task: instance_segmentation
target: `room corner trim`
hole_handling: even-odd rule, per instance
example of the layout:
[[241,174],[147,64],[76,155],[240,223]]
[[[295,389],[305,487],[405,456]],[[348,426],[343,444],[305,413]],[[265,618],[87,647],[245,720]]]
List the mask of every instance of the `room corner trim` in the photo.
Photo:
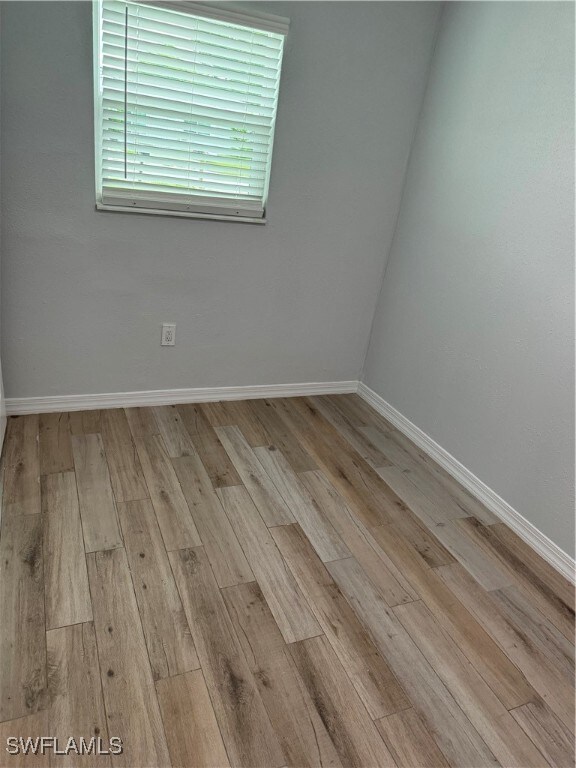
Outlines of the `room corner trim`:
[[190,388],[111,393],[19,398],[6,398],[6,410],[8,415],[18,415],[49,412],[86,410],[185,403],[207,402],[225,400],[248,399],[352,393],[357,391],[358,383],[355,379],[351,381],[309,382],[282,384],[222,387]]
[[440,465],[468,491],[506,524],[552,566],[571,582],[575,583],[575,561],[557,545],[496,493],[429,436],[365,384],[361,381],[358,386],[358,394],[363,399]]

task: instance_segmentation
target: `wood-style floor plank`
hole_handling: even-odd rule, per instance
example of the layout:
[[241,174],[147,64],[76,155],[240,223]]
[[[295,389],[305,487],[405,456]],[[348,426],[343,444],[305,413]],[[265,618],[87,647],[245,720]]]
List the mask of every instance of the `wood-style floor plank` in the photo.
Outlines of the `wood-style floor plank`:
[[198,670],[157,681],[156,686],[172,765],[174,768],[192,766],[196,768],[226,768],[230,765],[202,672]]
[[139,438],[159,434],[158,425],[154,416],[152,409],[148,407],[133,407],[124,409],[125,414],[131,433],[134,438]]
[[222,588],[254,580],[254,575],[227,516],[198,455],[194,454],[189,456],[175,459],[172,462],[188,505],[200,535],[218,585]]
[[473,517],[460,520],[457,524],[468,535],[480,551],[486,554],[490,560],[494,569],[500,569],[509,576],[509,585],[516,584],[525,592],[538,608],[571,642],[574,638],[575,618],[573,598],[568,604],[532,569],[528,563],[511,548],[507,544],[503,537],[494,533],[491,527],[483,525]]
[[506,525],[502,523],[497,523],[491,526],[491,534],[502,540],[507,550],[512,554],[515,559],[520,559],[539,581],[544,584],[568,606],[574,608],[575,596],[575,586],[557,571]]
[[161,437],[157,435],[136,439],[138,453],[150,495],[158,521],[166,549],[171,550],[187,547],[194,547],[202,543],[173,467]]
[[114,497],[102,439],[99,434],[73,435],[72,440],[76,478],[85,547],[86,552],[105,550],[122,546],[122,540],[119,527]]
[[242,483],[242,479],[213,428],[208,432],[203,432],[194,437],[194,443],[211,480],[214,489],[237,485]]
[[187,430],[191,436],[195,447],[208,474],[214,488],[241,484],[242,481],[204,412],[201,405],[186,405],[177,406],[179,413]]
[[511,714],[540,751],[546,760],[552,768],[573,768],[575,761],[574,737],[554,715],[544,702],[539,700],[511,710]]
[[[379,475],[398,495],[429,530],[434,531],[436,526],[446,524],[455,517],[453,512],[448,508],[430,498],[411,482],[410,475],[395,466],[385,466],[375,469]],[[460,510],[459,516],[464,518],[467,514],[464,510]]]
[[489,553],[477,545],[468,529],[460,526],[460,522],[466,518],[459,518],[444,524],[438,524],[431,530],[434,534],[451,553],[458,562],[462,564],[475,580],[487,590],[493,590],[508,586],[514,583],[514,576],[503,565],[498,563]]
[[321,634],[321,629],[294,578],[277,548],[269,530],[260,517],[246,489],[239,486],[218,489],[218,493],[228,517],[244,550],[248,560],[286,642],[292,642]]
[[237,426],[237,420],[236,415],[233,411],[232,406],[229,406],[227,401],[217,401],[213,402],[206,402],[202,404],[202,410],[207,420],[213,428],[228,426]]
[[434,740],[432,735],[424,725],[420,717],[413,707],[377,720],[377,725],[382,736],[399,768],[449,768],[449,764]]
[[[103,702],[95,634],[93,623],[89,622],[47,631],[48,685],[50,699],[49,720],[50,728],[47,734],[58,738],[61,749],[72,735],[78,743],[82,737],[88,744],[92,738],[102,739],[103,746],[107,747],[108,731]],[[93,768],[110,765],[110,758],[105,755],[87,755],[80,757],[73,752],[68,755],[50,755],[50,765],[60,768],[76,768],[79,764]]]
[[320,558],[325,562],[350,556],[350,552],[328,519],[323,513],[308,490],[293,471],[284,456],[273,445],[254,449],[256,456],[285,501],[292,514],[301,527]]
[[3,518],[0,542],[0,721],[18,718],[34,713],[45,705],[46,681],[46,652],[43,571],[43,525],[42,514]]
[[41,508],[40,495],[40,470],[38,437],[39,433],[39,416],[34,414],[25,416],[12,416],[8,420],[3,461],[4,473],[3,481],[2,512],[3,516],[38,514]]
[[122,409],[103,410],[101,418],[102,438],[110,473],[110,478],[116,501],[121,502],[148,498],[149,494],[136,450],[134,440],[125,413]]
[[267,766],[277,768],[283,765],[283,755],[258,692],[251,673],[235,634],[234,629],[206,556],[202,548],[171,551],[169,557],[191,629],[208,689],[230,761],[232,766]]
[[342,411],[330,396],[319,396],[309,398],[313,404],[324,417],[347,441],[358,454],[374,469],[391,464],[383,453],[377,449],[374,445],[357,427],[346,413]]
[[49,413],[39,415],[39,445],[40,473],[45,474],[68,471],[74,469],[68,413]]
[[473,516],[487,525],[491,525],[498,520],[479,500],[475,498],[452,476],[405,435],[395,429],[391,434],[394,440],[417,460],[440,484],[449,495],[453,498],[457,505],[465,511],[468,516]]
[[49,768],[50,753],[46,750],[42,751],[29,746],[27,754],[24,750],[24,745],[29,737],[33,743],[42,736],[49,735],[48,709],[44,709],[33,714],[9,721],[0,722],[0,742],[3,746],[3,751],[8,745],[7,738],[14,738],[18,740],[16,746],[19,751],[15,754],[2,753],[2,768]]
[[414,641],[497,759],[503,766],[516,765],[525,768],[542,768],[543,757],[458,647],[442,629],[422,601],[418,601],[411,604],[394,608],[394,612]]
[[85,410],[83,411],[74,411],[69,414],[70,431],[72,435],[101,433],[101,410]]
[[175,405],[153,407],[152,411],[154,415],[167,452],[170,457],[176,457],[189,456],[195,452],[194,445]]
[[357,394],[351,393],[349,394],[332,395],[331,399],[342,413],[346,415],[352,425],[355,427],[378,426],[381,430],[392,432],[396,431],[394,426]]
[[[413,550],[425,568],[432,568],[453,563],[456,559],[442,544],[418,519],[412,511],[408,510],[402,514],[398,514],[392,526],[396,533],[402,537]],[[385,531],[386,526],[379,526],[379,530]]]
[[100,670],[109,734],[122,738],[124,751],[113,759],[116,765],[127,766],[156,767],[169,765],[169,757],[158,703],[128,564],[124,549],[114,549],[87,554],[87,559],[99,658]]
[[403,567],[407,576],[428,607],[496,693],[507,708],[513,708],[534,699],[534,691],[523,675],[481,625],[447,586],[443,583],[436,570],[425,568],[416,551],[394,526],[383,526],[373,530],[374,537],[379,544],[399,566]]
[[372,582],[380,591],[387,603],[392,606],[420,598],[415,588],[414,590],[402,572],[379,546],[369,531],[356,520],[344,500],[320,471],[302,473],[300,477],[322,511],[333,525],[352,554],[360,564]]
[[235,467],[244,485],[250,494],[262,518],[268,526],[288,524],[295,522],[294,517],[272,481],[238,428],[234,426],[216,427],[216,433]]
[[129,565],[154,679],[164,678],[200,668],[194,644],[164,546],[152,504],[149,500],[142,500],[119,504],[119,513]]
[[410,703],[400,685],[345,599],[329,573],[317,556],[298,525],[292,525],[270,529],[275,541],[293,573],[314,614],[372,718],[376,719],[409,707]]
[[348,443],[340,434],[320,413],[307,398],[293,398],[291,399],[279,399],[277,407],[287,422],[296,432],[300,441],[327,475],[330,481],[345,498],[355,514],[364,523],[369,526],[389,523],[393,519],[390,515],[390,508],[402,509],[406,506],[399,497],[386,485],[372,468]]
[[519,587],[513,586],[494,591],[492,595],[499,607],[510,619],[517,626],[522,628],[523,633],[527,636],[534,647],[539,648],[549,661],[555,665],[558,670],[572,676],[575,668],[574,644],[563,635],[545,616],[534,604],[534,603]]
[[516,612],[512,613],[507,610],[505,603],[495,600],[495,593],[488,593],[470,576],[462,566],[456,564],[442,567],[437,571],[454,594],[458,597],[522,672],[532,686],[568,728],[574,729],[574,695],[573,678],[563,670],[559,670],[553,659],[549,658],[546,648],[534,643],[535,632],[527,633],[524,621]]
[[343,765],[352,767],[385,766],[395,766],[394,761],[358,696],[327,639],[323,636],[306,640],[292,645],[290,651],[305,686],[320,712]]
[[236,423],[246,438],[251,447],[260,447],[268,445],[272,443],[273,439],[272,435],[269,431],[265,422],[259,418],[255,418],[254,412],[251,406],[254,401],[250,400],[242,400],[244,401],[228,402],[227,405],[232,407],[234,412],[239,417]]
[[204,412],[202,404],[188,403],[190,404],[179,404],[176,407],[184,425],[189,435],[194,438],[202,432],[209,432],[213,429]]
[[301,445],[295,435],[291,433],[268,400],[247,400],[247,406],[254,416],[264,427],[266,431],[270,436],[270,443],[283,453],[293,470],[297,473],[317,469],[317,464]]
[[44,536],[44,572],[46,623],[46,628],[50,629],[92,620],[92,611],[89,590],[75,473],[71,472],[47,474],[42,479],[42,509],[45,523]]
[[357,615],[371,634],[375,643],[399,680],[425,725],[435,736],[439,747],[451,765],[472,766],[498,765],[495,757],[472,725],[429,663],[422,654],[390,608],[384,602],[353,558],[328,563],[327,567],[338,585],[352,605]]
[[2,456],[0,454],[0,523],[1,521],[2,506],[2,502],[4,487],[4,465]]
[[263,446],[271,443],[272,439],[265,426],[260,420],[254,418],[249,406],[249,401],[225,401],[217,403],[206,403],[205,408],[208,419],[214,427],[229,426],[237,426],[242,433],[248,444],[252,447]]
[[[443,514],[448,519],[455,519],[471,515],[469,507],[462,504],[461,499],[455,496],[434,474],[403,445],[397,439],[399,433],[382,431],[376,427],[370,426],[360,428],[361,433],[385,456],[390,463],[397,467],[405,474],[406,478],[431,500],[437,508],[443,510]],[[481,505],[477,504],[480,514],[487,515],[487,522],[493,522],[494,518]]]
[[315,768],[319,766],[341,766],[340,760],[322,719],[300,677],[260,588],[256,581],[223,590],[223,595],[239,641],[284,754],[286,765],[295,768]]

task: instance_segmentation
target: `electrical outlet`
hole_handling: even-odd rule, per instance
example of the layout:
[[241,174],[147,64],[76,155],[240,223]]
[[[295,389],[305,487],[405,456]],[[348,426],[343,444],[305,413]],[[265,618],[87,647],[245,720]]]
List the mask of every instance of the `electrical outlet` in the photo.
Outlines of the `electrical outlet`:
[[175,345],[175,338],[176,324],[167,323],[163,323],[162,325],[161,346],[171,346]]

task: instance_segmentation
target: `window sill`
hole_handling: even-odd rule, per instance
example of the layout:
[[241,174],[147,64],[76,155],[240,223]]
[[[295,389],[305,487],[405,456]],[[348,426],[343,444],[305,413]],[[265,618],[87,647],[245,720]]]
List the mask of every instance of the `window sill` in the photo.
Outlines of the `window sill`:
[[104,204],[100,202],[96,202],[96,210],[101,211],[136,214],[163,216],[231,222],[250,224],[266,224],[267,220],[265,217],[258,218],[252,217],[229,216],[225,215],[196,212],[177,211],[162,209],[147,208],[132,206],[121,206]]

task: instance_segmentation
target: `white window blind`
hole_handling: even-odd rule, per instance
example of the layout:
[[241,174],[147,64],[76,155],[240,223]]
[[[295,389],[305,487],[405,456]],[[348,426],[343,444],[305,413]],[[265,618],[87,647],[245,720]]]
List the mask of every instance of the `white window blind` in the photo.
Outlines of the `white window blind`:
[[259,19],[245,20],[242,14],[182,3],[180,9],[118,0],[101,0],[97,3],[98,59],[96,79],[97,201],[101,207],[118,207],[255,219],[264,218],[270,170],[285,28],[282,23]]

